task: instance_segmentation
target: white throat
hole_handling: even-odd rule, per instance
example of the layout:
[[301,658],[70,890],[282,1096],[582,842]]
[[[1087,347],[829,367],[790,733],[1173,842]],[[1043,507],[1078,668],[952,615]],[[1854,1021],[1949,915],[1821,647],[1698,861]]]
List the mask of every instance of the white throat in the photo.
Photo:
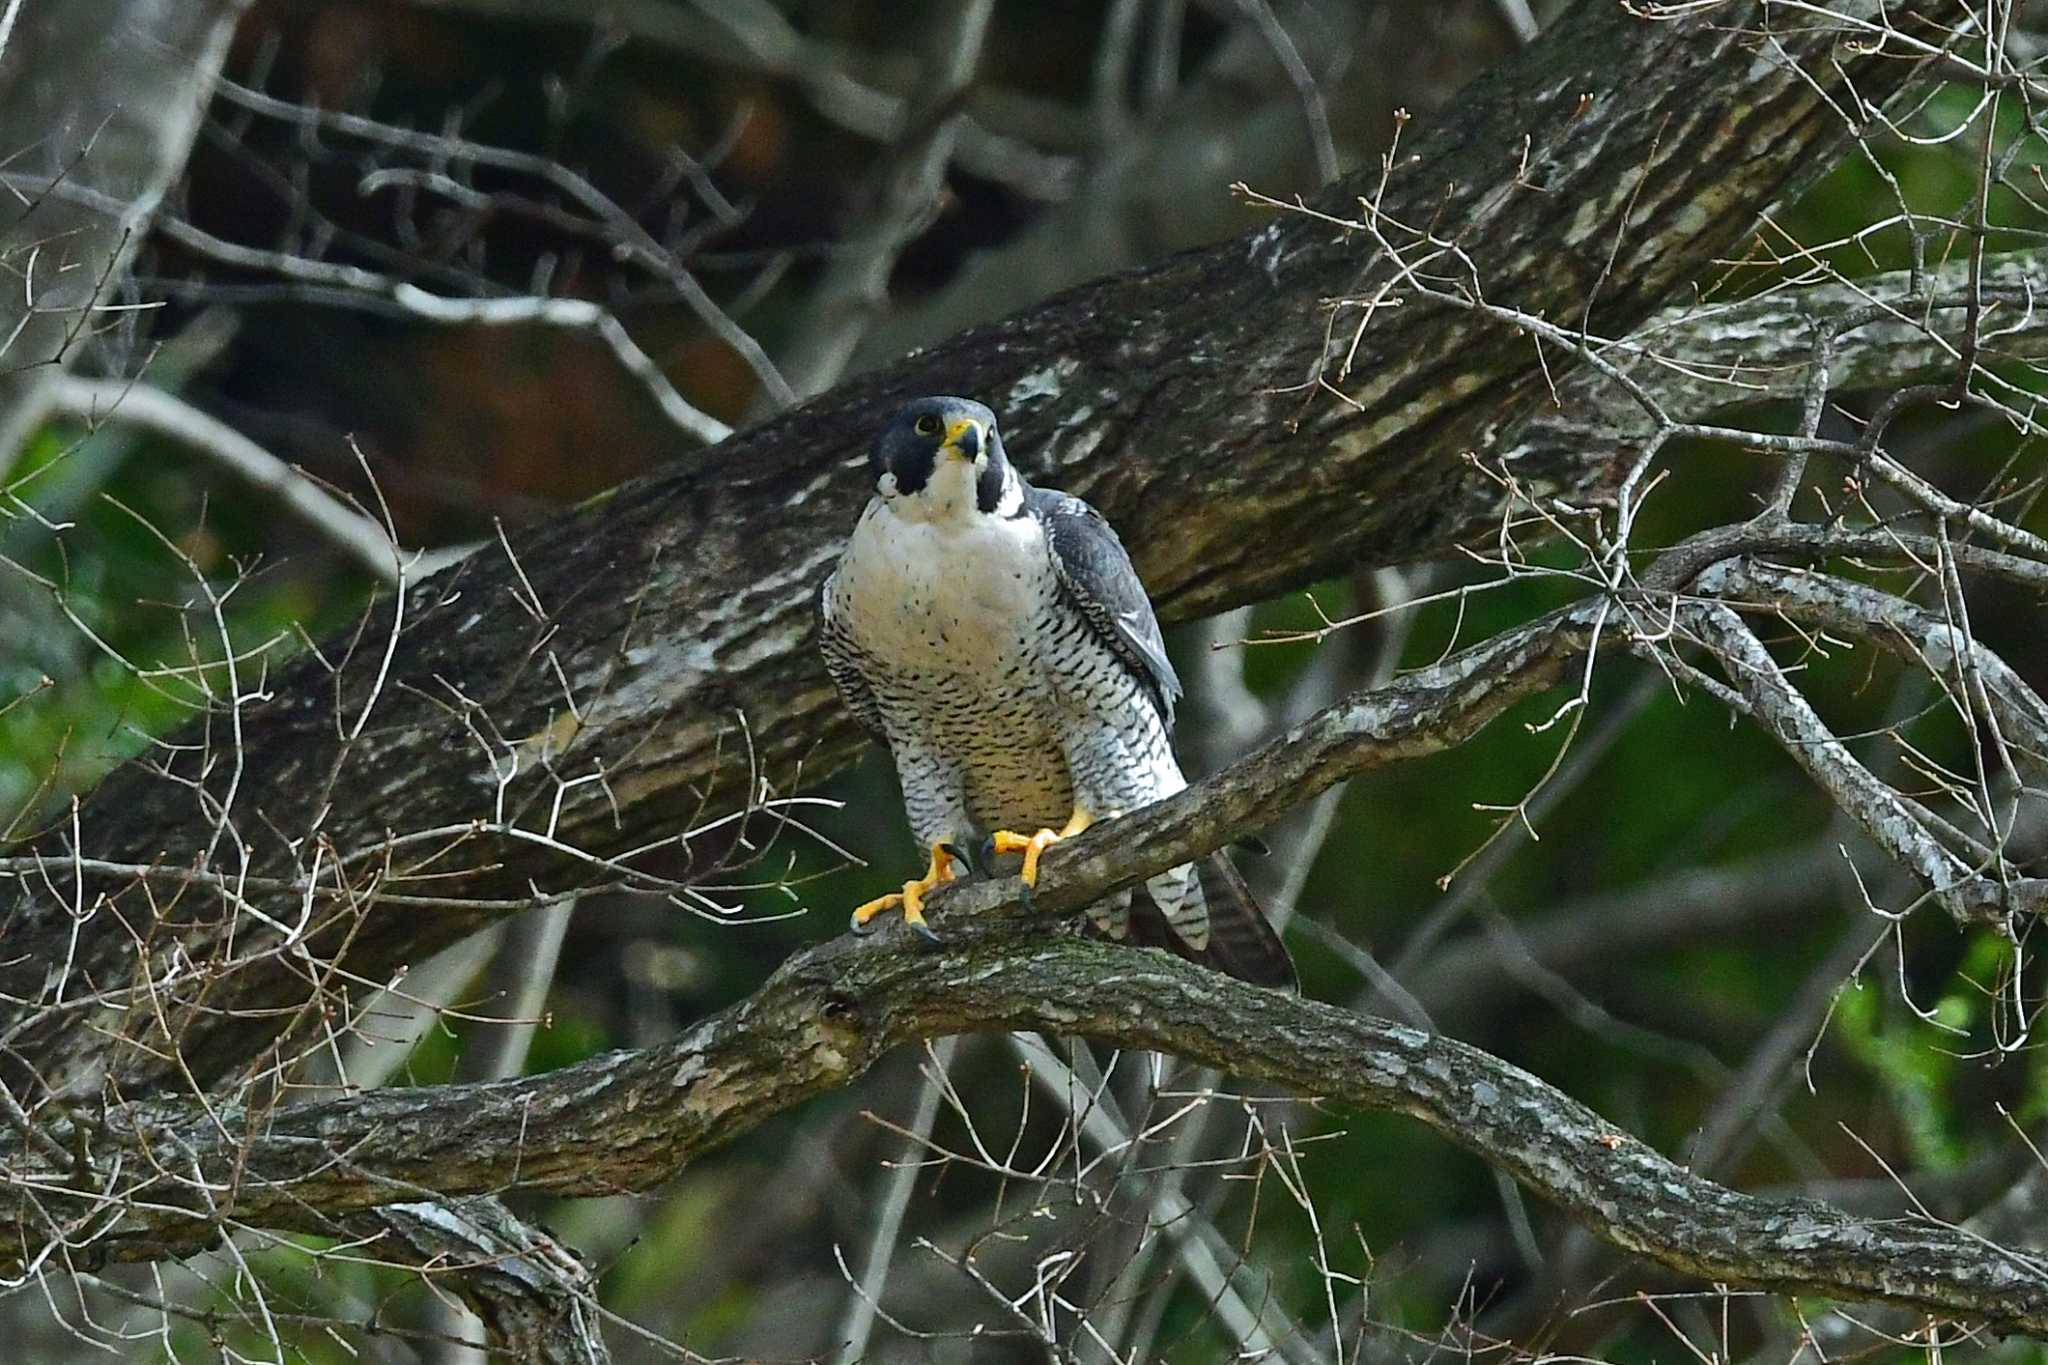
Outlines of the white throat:
[[926,485],[914,494],[884,493],[884,502],[894,515],[905,522],[962,524],[978,516],[977,485],[983,466],[981,462],[941,455]]
[[[855,638],[879,661],[906,674],[964,676],[991,683],[1030,653],[1033,624],[1044,609],[1054,577],[1043,526],[1034,517],[981,514],[974,506],[971,481],[955,477],[964,493],[948,500],[931,496],[948,488],[936,479],[917,495],[876,496],[860,519],[838,569],[832,612],[842,612]],[[1005,501],[1022,501],[1021,481],[1011,478]]]

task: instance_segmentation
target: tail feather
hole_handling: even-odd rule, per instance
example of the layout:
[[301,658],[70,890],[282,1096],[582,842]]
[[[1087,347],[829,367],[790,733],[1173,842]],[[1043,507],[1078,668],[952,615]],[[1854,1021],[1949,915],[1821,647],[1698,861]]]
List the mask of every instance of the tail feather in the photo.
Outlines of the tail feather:
[[1206,945],[1193,945],[1176,933],[1174,924],[1145,891],[1134,897],[1129,919],[1132,941],[1148,946],[1163,947],[1187,959],[1249,983],[1294,992],[1299,987],[1290,955],[1226,853],[1216,852],[1199,862],[1199,892],[1207,906],[1208,931]]
[[1121,941],[1129,937],[1133,892],[1127,887],[1087,906],[1087,914],[1095,929],[1108,938]]
[[1195,952],[1207,950],[1210,934],[1210,916],[1207,897],[1195,865],[1187,864],[1170,869],[1147,880],[1144,884],[1145,891],[1173,934]]

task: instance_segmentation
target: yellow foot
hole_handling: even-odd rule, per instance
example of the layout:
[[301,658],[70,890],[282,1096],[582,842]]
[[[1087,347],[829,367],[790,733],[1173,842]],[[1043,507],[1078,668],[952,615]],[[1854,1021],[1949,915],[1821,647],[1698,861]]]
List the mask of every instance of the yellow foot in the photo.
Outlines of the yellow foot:
[[1064,828],[1058,832],[1046,827],[1028,836],[1005,830],[998,830],[992,835],[993,851],[999,854],[1023,852],[1024,860],[1021,875],[1026,887],[1035,887],[1039,860],[1044,850],[1055,843],[1078,834],[1090,827],[1096,818],[1077,804]]
[[905,883],[900,893],[891,893],[862,904],[852,912],[850,928],[858,934],[867,932],[869,922],[884,911],[901,905],[903,920],[930,942],[939,942],[938,937],[925,921],[922,909],[923,897],[938,886],[956,879],[951,865],[955,856],[945,841],[937,841],[931,845],[929,866],[925,877]]

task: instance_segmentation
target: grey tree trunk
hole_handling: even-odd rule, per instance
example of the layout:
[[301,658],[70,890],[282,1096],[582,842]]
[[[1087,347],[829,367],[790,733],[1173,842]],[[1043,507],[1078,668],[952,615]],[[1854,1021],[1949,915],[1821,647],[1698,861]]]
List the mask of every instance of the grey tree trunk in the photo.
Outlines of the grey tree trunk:
[[0,155],[8,192],[7,222],[0,235],[0,473],[4,471],[39,416],[38,388],[50,371],[73,364],[103,333],[120,331],[120,315],[100,311],[117,289],[163,195],[181,171],[245,0],[23,0],[0,61]]

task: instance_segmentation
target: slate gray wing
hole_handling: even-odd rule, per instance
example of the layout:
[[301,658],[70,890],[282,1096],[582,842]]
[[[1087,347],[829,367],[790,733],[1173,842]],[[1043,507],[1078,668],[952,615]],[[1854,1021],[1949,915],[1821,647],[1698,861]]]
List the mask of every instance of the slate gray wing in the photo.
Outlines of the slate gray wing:
[[1069,494],[1032,487],[1025,490],[1025,509],[1044,526],[1062,596],[1085,618],[1095,633],[1137,678],[1171,730],[1175,703],[1182,694],[1182,687],[1167,656],[1155,612],[1125,548],[1108,522],[1091,505]]
[[859,655],[845,628],[833,613],[832,600],[837,574],[836,568],[822,583],[815,600],[817,631],[820,649],[830,677],[845,704],[865,729],[886,739],[881,713],[860,664]]

